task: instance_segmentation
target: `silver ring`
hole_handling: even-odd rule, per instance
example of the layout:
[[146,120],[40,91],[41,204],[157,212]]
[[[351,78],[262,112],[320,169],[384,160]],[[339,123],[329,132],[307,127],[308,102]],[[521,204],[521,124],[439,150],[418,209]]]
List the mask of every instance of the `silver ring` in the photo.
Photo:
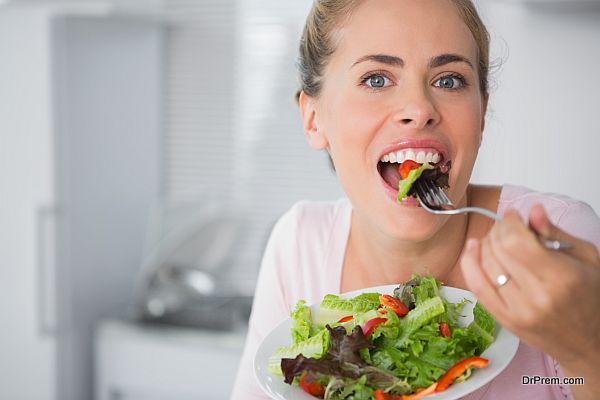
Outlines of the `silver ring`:
[[570,249],[574,247],[571,243],[563,241],[546,239],[542,240],[544,246],[548,249],[553,250],[558,250],[556,251]]
[[505,285],[509,280],[509,276],[506,274],[500,273],[502,274],[497,275],[495,279],[496,283],[496,287],[499,288]]

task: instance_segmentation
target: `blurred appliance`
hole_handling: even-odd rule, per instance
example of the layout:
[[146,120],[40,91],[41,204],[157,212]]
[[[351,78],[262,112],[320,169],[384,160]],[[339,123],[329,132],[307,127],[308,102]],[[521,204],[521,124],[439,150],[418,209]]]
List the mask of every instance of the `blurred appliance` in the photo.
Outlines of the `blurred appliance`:
[[204,328],[214,330],[232,330],[243,329],[249,316],[252,297],[242,293],[236,285],[235,277],[231,275],[231,266],[235,258],[238,242],[244,228],[244,221],[241,214],[216,203],[202,202],[158,206],[153,214],[148,231],[145,255],[137,293],[137,317],[145,321]]

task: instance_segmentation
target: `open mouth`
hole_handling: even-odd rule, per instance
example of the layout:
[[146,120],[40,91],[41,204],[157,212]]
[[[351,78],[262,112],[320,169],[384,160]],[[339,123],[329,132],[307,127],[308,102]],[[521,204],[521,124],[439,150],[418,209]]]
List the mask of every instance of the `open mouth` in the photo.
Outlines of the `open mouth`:
[[425,169],[419,179],[431,179],[439,188],[448,188],[449,171],[451,166],[450,160],[446,160],[442,153],[432,148],[428,148],[416,149],[408,148],[397,151],[391,152],[383,156],[378,163],[378,171],[384,181],[394,190],[398,190],[400,180],[402,179],[400,172],[400,166],[407,161],[412,161],[420,166],[427,163],[434,169]]

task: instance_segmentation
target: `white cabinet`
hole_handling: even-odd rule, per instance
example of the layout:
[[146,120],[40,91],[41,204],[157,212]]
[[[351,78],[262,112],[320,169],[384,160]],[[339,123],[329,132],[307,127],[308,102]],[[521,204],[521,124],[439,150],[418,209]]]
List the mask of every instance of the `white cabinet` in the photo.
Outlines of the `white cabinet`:
[[96,400],[225,400],[229,398],[244,342],[244,332],[225,333],[182,328],[141,325],[114,320],[101,323],[96,334]]

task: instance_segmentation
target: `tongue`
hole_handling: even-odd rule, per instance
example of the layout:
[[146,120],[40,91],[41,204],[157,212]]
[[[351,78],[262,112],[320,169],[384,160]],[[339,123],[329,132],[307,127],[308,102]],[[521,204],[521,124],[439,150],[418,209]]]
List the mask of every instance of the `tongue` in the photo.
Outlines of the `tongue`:
[[395,189],[398,189],[399,184],[400,176],[398,169],[398,164],[394,163],[382,162],[379,165],[380,173],[383,178],[389,185]]

